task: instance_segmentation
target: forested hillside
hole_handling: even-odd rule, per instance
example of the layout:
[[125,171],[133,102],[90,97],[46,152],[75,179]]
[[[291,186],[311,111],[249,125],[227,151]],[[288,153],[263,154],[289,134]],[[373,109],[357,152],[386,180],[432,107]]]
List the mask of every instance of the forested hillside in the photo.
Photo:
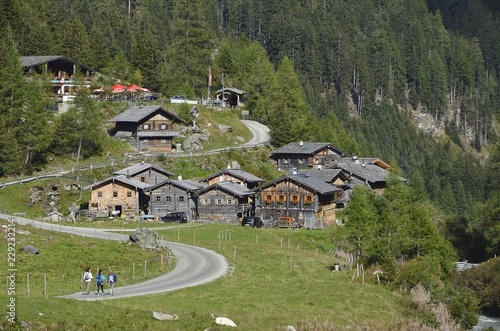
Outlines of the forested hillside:
[[[500,33],[499,7],[494,1],[418,0],[412,1],[338,0],[242,0],[236,1],[216,0],[43,0],[5,0],[1,2],[0,87],[1,136],[0,143],[0,175],[26,174],[43,166],[48,156],[87,157],[101,152],[104,139],[99,129],[100,108],[82,99],[69,115],[53,118],[43,97],[48,92],[36,84],[25,85],[16,58],[20,55],[65,55],[121,81],[139,84],[167,96],[182,94],[199,98],[207,96],[208,68],[212,69],[214,89],[224,84],[249,91],[247,106],[253,115],[267,120],[271,124],[273,145],[279,146],[292,141],[328,141],[353,154],[380,157],[422,189],[420,193],[448,213],[448,235],[458,248],[461,259],[480,260],[499,252],[500,214],[500,149],[495,125],[500,113],[499,87]],[[419,129],[413,120],[418,114],[432,119],[432,130],[444,134],[428,134]]]

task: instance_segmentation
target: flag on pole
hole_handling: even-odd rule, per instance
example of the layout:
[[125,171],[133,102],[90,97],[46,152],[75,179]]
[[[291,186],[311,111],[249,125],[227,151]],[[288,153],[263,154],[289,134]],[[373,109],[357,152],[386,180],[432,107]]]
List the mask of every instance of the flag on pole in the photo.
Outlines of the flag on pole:
[[209,70],[208,85],[210,87],[212,87],[212,74],[211,69],[209,66]]

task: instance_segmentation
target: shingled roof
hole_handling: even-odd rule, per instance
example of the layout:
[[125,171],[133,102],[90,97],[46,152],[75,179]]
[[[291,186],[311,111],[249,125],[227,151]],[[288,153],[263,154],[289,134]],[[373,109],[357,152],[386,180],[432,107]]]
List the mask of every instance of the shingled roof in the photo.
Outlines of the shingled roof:
[[[349,163],[340,163],[335,166],[360,180],[365,181],[371,183],[382,182],[386,182],[390,176],[390,172],[384,169],[379,166],[372,163],[351,162]],[[407,180],[401,177],[400,176],[400,180],[405,181]]]
[[175,174],[169,171],[158,165],[147,163],[138,163],[130,166],[126,168],[114,172],[115,175],[133,176],[139,173],[141,173],[147,170],[152,169],[167,176],[174,176]]
[[178,180],[168,179],[166,180],[161,182],[155,185],[151,186],[144,190],[146,191],[146,192],[154,190],[158,188],[169,184],[182,189],[185,191],[190,192],[196,192],[206,187],[202,184],[198,182],[190,180]]
[[249,189],[237,183],[229,181],[224,182],[218,182],[211,185],[197,192],[196,195],[199,196],[207,192],[212,190],[217,189],[227,192],[234,196],[241,197],[253,196],[255,194],[253,190],[249,190]]
[[[271,182],[266,183],[254,189],[254,191],[261,191],[269,187],[281,182],[288,180],[308,189],[318,194],[328,194],[340,191],[342,191],[341,189],[335,186],[328,183],[320,176],[311,176],[310,173],[316,173],[313,171],[304,171],[306,172],[292,173],[288,174]],[[325,170],[317,170],[318,173]]]
[[130,122],[137,123],[146,118],[156,112],[161,112],[165,113],[166,117],[171,118],[173,122],[181,123],[185,121],[181,119],[181,118],[174,113],[167,110],[160,106],[134,106],[125,111],[109,120],[109,122]]
[[117,176],[112,176],[90,185],[83,188],[84,190],[91,189],[92,189],[97,186],[110,182],[119,182],[133,187],[141,190],[146,188],[151,184],[148,184],[143,182],[130,179],[125,176],[121,175]]
[[316,169],[312,170],[301,170],[296,174],[300,174],[308,177],[321,179],[322,180],[327,183],[330,183],[335,180],[338,176],[342,174],[342,170],[340,169],[326,169],[318,170],[320,169]]
[[20,59],[21,65],[26,69],[27,69],[51,62],[58,61],[62,60],[69,63],[76,64],[82,68],[89,71],[96,72],[98,71],[90,67],[84,65],[70,58],[63,56],[21,56]]
[[245,182],[253,182],[260,183],[266,181],[252,174],[240,169],[223,169],[217,173],[200,180],[202,182],[207,182],[211,179],[218,177],[218,176],[227,174],[239,179],[240,179]]
[[344,151],[337,147],[336,147],[329,143],[315,142],[292,142],[288,144],[279,148],[271,153],[271,158],[275,157],[281,154],[286,154],[303,155],[308,156],[313,155],[325,149],[329,149],[341,156],[348,156],[347,152]]

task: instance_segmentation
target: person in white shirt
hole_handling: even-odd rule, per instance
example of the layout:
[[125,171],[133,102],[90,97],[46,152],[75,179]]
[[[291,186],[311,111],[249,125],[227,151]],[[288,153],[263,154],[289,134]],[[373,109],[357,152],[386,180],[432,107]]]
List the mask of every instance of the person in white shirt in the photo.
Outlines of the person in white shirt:
[[84,275],[83,279],[86,284],[86,294],[88,295],[90,291],[90,285],[93,278],[90,268],[87,268],[84,274]]

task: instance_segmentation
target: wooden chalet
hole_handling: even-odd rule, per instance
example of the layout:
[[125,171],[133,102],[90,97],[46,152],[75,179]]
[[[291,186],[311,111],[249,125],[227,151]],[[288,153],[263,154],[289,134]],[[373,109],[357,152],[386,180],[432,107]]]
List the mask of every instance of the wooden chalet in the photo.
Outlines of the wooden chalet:
[[[382,193],[391,175],[389,171],[380,166],[383,165],[388,165],[376,158],[379,162],[374,163],[372,162],[364,162],[362,158],[361,160],[356,159],[354,162],[340,163],[336,164],[334,167],[341,170],[349,179],[344,183],[346,192],[346,199],[348,199],[349,191],[351,189],[356,185],[360,185],[362,184],[367,185],[377,193]],[[406,178],[399,177],[400,180],[406,182]]]
[[203,220],[233,222],[239,222],[243,216],[250,216],[254,214],[254,209],[253,200],[255,193],[239,183],[228,181],[223,182],[217,182],[207,187],[196,192],[198,203],[197,207],[198,213],[198,219]]
[[150,214],[160,217],[164,216],[169,212],[185,212],[189,222],[197,217],[197,200],[195,194],[197,192],[205,187],[203,184],[190,180],[185,180],[181,179],[175,180],[168,179],[155,185],[151,186],[144,190],[145,193],[149,195],[149,206]]
[[293,142],[279,148],[271,153],[271,159],[275,160],[279,169],[286,170],[296,168],[313,167],[319,169],[323,169],[332,165],[339,159],[348,156],[346,152],[328,143],[314,142],[304,142]]
[[142,182],[150,185],[154,185],[164,181],[170,178],[175,175],[175,174],[165,169],[159,165],[141,162],[115,172],[114,171],[114,175],[122,175],[128,178],[133,180]]
[[75,93],[77,87],[83,87],[89,90],[91,89],[93,78],[99,75],[98,71],[90,67],[84,65],[74,60],[64,56],[21,56],[20,61],[26,76],[33,74],[47,74],[53,89],[55,100],[59,105],[73,100]]
[[109,215],[116,214],[121,216],[125,215],[129,216],[143,213],[147,214],[149,204],[148,197],[142,191],[150,185],[144,182],[134,180],[122,175],[117,175],[105,179],[85,188],[90,190],[89,212],[95,215]]
[[138,151],[146,151],[154,153],[167,153],[172,151],[172,140],[179,135],[179,131],[174,130],[174,124],[185,122],[174,113],[166,110],[162,107],[158,106],[135,106],[109,120],[111,122],[115,122],[115,128],[111,131],[111,135],[115,137],[125,139]]
[[343,176],[340,171],[335,172],[322,170],[294,172],[273,181],[262,185],[255,189],[257,193],[256,213],[266,220],[277,220],[284,217],[290,217],[298,221],[302,222],[305,227],[310,228],[321,228],[330,226],[335,224],[336,218],[335,212],[336,206],[336,202],[343,200],[343,190],[327,181],[336,182]]
[[243,97],[248,93],[246,91],[231,87],[225,87],[224,89],[220,89],[216,91],[216,100],[222,103],[223,102],[226,107],[235,108],[239,108],[244,107]]
[[217,173],[200,180],[200,182],[205,182],[209,185],[212,185],[218,182],[225,182],[230,181],[241,185],[249,189],[252,189],[265,182],[266,181],[245,171],[240,169],[223,169]]

